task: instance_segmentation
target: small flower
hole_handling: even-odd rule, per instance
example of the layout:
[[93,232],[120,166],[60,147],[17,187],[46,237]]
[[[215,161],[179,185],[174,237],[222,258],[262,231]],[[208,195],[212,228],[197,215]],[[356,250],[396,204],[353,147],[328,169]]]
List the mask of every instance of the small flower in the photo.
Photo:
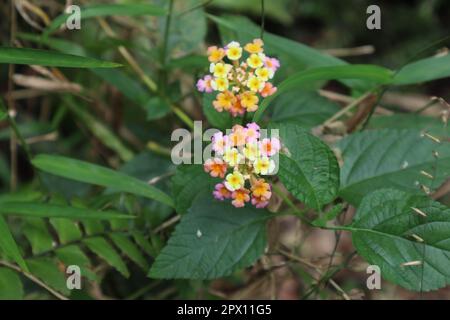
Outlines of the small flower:
[[264,63],[263,62],[264,56],[265,58],[264,54],[251,54],[249,58],[246,60],[248,65],[252,68],[255,69],[262,67]]
[[250,123],[249,123],[245,126],[247,127],[246,134],[247,138],[247,142],[255,142],[260,136],[260,127],[254,122]]
[[261,198],[270,199],[272,194],[271,191],[270,185],[263,179],[256,179],[252,184],[251,188],[252,194],[254,197]]
[[227,148],[225,151],[223,158],[225,162],[226,162],[232,167],[234,167],[241,163],[242,160],[242,156],[239,152],[237,148]]
[[229,82],[226,78],[217,78],[211,81],[211,85],[214,90],[220,91],[224,91],[228,90]]
[[262,67],[263,68],[260,68],[256,69],[255,73],[258,78],[263,81],[267,81],[272,78],[273,78],[274,73],[270,69]]
[[244,157],[253,162],[254,161],[258,158],[259,154],[258,154],[259,152],[258,143],[254,142],[250,142],[252,143],[247,143],[243,150]]
[[246,110],[241,104],[239,100],[237,99],[235,103],[233,105],[229,110],[233,117],[236,117],[238,115],[242,115],[244,114]]
[[223,160],[218,158],[213,158],[215,159],[209,159],[205,161],[204,168],[205,172],[209,172],[212,177],[217,177],[224,178],[225,174],[227,170],[227,165]]
[[228,74],[232,68],[232,66],[228,64],[220,63],[211,63],[210,68],[210,70],[216,78],[226,78]]
[[247,109],[248,112],[252,112],[257,110],[258,106],[257,104],[259,100],[255,93],[250,91],[246,91],[239,96],[240,100],[242,106]]
[[269,157],[274,155],[279,151],[281,147],[280,142],[277,138],[272,138],[270,139],[266,138],[262,140],[260,144],[261,154],[263,156]]
[[240,172],[236,171],[232,172],[234,173],[229,173],[226,177],[225,184],[226,188],[230,191],[234,191],[243,188],[244,186],[245,181],[243,176]]
[[261,96],[265,98],[266,97],[273,95],[277,90],[278,89],[271,84],[273,83],[266,82],[264,87],[260,92]]
[[248,189],[242,188],[237,190],[232,193],[232,197],[233,201],[232,200],[232,205],[238,208],[240,207],[244,207],[245,206],[245,202],[247,202],[250,200],[249,191]]
[[211,93],[213,90],[211,83],[212,78],[210,75],[206,75],[203,79],[199,79],[196,84],[198,91],[202,92]]
[[265,198],[252,196],[251,203],[257,208],[265,208],[269,203],[268,199]]
[[255,161],[253,165],[254,167],[254,172],[257,174],[265,175],[269,175],[273,172],[275,168],[275,164],[274,161],[265,156],[259,158]]
[[224,93],[220,93],[216,96],[216,100],[213,101],[213,105],[215,109],[219,112],[221,112],[225,109],[226,110],[230,109],[236,101],[236,98],[232,92],[226,91],[222,92]]
[[[209,68],[210,74],[197,82],[197,89],[201,92],[208,92],[217,91],[222,92],[229,91],[233,94],[235,98],[220,102],[215,102],[214,105],[217,111],[221,112],[224,110],[230,113],[233,117],[242,116],[247,112],[253,112],[257,111],[259,101],[263,98],[270,96],[276,92],[276,88],[268,82],[274,77],[275,71],[279,68],[280,64],[277,59],[268,57],[264,54],[264,42],[260,39],[255,39],[243,47],[236,41],[231,42],[223,48],[212,46],[208,48],[208,58],[211,63]],[[245,93],[251,90],[254,94]]]
[[265,83],[257,77],[253,76],[248,79],[247,86],[251,91],[256,92],[257,92],[263,89],[265,85]]
[[213,192],[213,196],[218,200],[224,201],[222,200],[231,198],[231,192],[227,189],[223,183],[218,183],[217,185],[216,183],[215,189]]
[[278,71],[276,70],[280,67],[280,63],[279,60],[275,58],[265,57],[264,62],[264,64],[266,67],[274,72]]
[[218,132],[213,135],[212,140],[213,143],[212,148],[216,153],[216,154],[223,155],[225,150],[227,149],[230,144],[229,142],[229,138],[226,134],[225,137],[222,132]]
[[236,60],[240,59],[242,55],[242,48],[241,48],[239,43],[234,41],[230,43],[229,43],[226,48],[226,54],[229,59],[233,61]]
[[252,43],[249,43],[245,45],[244,49],[248,52],[252,54],[255,54],[260,53],[263,51],[262,47],[264,44],[262,40],[260,39],[254,39]]
[[246,132],[245,128],[239,125],[235,125],[232,129],[232,133],[229,136],[230,142],[232,146],[237,146],[235,147],[243,146],[246,142]]
[[219,61],[222,60],[225,55],[225,53],[224,49],[220,48],[219,48],[216,46],[212,46],[207,49],[208,57],[208,59],[209,61],[214,63]]

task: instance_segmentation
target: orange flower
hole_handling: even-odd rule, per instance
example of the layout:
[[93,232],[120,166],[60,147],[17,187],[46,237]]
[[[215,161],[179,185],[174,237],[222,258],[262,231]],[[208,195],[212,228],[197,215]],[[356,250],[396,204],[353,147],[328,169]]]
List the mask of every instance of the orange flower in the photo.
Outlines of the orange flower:
[[272,194],[270,190],[270,185],[263,179],[258,179],[252,183],[251,190],[254,197],[261,198],[265,198],[266,200],[270,199],[270,198]]
[[237,99],[232,92],[228,91],[224,91],[224,92],[218,94],[215,101],[213,101],[213,105],[215,109],[219,112],[221,112],[224,110],[228,110],[233,107],[234,103],[235,105],[237,101]]
[[205,161],[204,168],[205,172],[207,172],[213,177],[217,177],[224,178],[227,170],[227,165],[223,160],[218,158],[213,158],[215,159],[209,159]]
[[225,50],[216,46],[212,46],[207,49],[208,57],[208,59],[209,61],[214,63],[219,61],[222,60],[225,55]]
[[241,189],[236,190],[232,193],[232,197],[233,201],[232,200],[232,205],[238,208],[240,207],[244,207],[246,202],[250,201],[249,190],[245,188],[241,188]]
[[266,97],[273,95],[277,90],[278,89],[271,84],[273,83],[266,82],[263,88],[260,92],[261,96],[265,98]]

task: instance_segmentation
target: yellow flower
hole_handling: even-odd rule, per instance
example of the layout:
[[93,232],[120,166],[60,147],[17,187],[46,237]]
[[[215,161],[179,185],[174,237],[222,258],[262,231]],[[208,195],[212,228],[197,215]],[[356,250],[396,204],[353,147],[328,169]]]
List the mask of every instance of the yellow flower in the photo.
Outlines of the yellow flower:
[[248,52],[252,54],[260,53],[263,51],[262,47],[264,44],[262,40],[260,39],[254,39],[252,43],[249,43],[245,45],[244,49]]
[[227,91],[218,94],[215,101],[213,101],[213,105],[216,110],[220,112],[222,112],[224,108],[226,110],[230,109],[235,102],[236,101],[236,97],[231,92]]
[[273,160],[272,160],[267,157],[262,157],[257,159],[254,163],[254,172],[257,174],[268,175],[272,173],[275,168],[275,164]]
[[228,64],[220,63],[215,63],[217,64],[211,63],[210,68],[210,72],[212,72],[215,77],[220,78],[226,78],[228,74],[232,68],[232,66]]
[[217,78],[211,81],[211,86],[214,90],[219,91],[225,91],[227,90],[229,85],[229,81],[225,78]]
[[251,190],[254,197],[261,198],[270,199],[271,195],[271,191],[269,183],[265,182],[265,180],[263,179],[256,179],[256,180],[252,182]]
[[248,79],[247,86],[251,91],[256,92],[257,92],[263,89],[265,85],[265,82],[254,76],[253,76]]
[[242,160],[242,156],[236,148],[227,148],[223,157],[224,161],[228,163],[229,165],[233,167],[238,165],[241,161]]
[[221,60],[222,60],[225,55],[225,53],[224,49],[216,47],[217,46],[211,46],[213,47],[209,47],[207,53],[208,51],[208,60],[211,62],[217,62]]
[[245,181],[243,176],[240,172],[236,171],[234,171],[234,172],[227,175],[226,177],[225,184],[226,188],[230,191],[233,191],[241,189],[244,185]]
[[247,91],[240,95],[241,104],[245,109],[246,107],[247,111],[252,112],[257,110],[258,106],[257,104],[259,100],[255,93],[251,91]]
[[243,150],[243,153],[245,157],[251,161],[255,161],[257,159],[258,155],[258,144],[255,142],[251,143],[247,143]]
[[264,68],[259,68],[255,70],[256,75],[259,79],[263,81],[267,81],[273,77],[273,71],[272,71],[267,68],[266,68],[262,67]]
[[236,60],[240,59],[242,55],[242,48],[241,48],[239,43],[234,41],[227,45],[227,47],[226,54],[229,59],[233,61]]
[[246,59],[247,63],[251,68],[255,69],[259,68],[263,66],[263,61],[264,55],[262,54],[252,54]]

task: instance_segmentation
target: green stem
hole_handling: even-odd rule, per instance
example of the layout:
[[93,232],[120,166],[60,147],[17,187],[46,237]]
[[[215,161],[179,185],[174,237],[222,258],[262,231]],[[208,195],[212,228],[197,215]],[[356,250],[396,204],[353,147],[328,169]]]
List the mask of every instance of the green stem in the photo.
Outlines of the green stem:
[[261,0],[261,25],[260,38],[262,41],[264,36],[265,22],[265,1],[263,0]]
[[17,138],[18,138],[21,145],[23,147],[29,161],[31,161],[33,157],[30,149],[24,138],[19,130],[14,118],[10,116],[2,98],[0,98],[0,110],[5,113],[6,117],[9,123]]

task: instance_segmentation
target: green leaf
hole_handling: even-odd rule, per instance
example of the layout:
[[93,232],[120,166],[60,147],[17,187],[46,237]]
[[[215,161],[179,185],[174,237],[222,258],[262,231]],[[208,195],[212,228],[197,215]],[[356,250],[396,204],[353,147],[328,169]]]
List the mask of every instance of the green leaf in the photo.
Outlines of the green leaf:
[[[137,16],[144,15],[161,16],[167,13],[165,9],[160,7],[149,4],[101,4],[97,5],[93,5],[81,7],[80,14],[81,19],[86,19],[98,17],[111,16]],[[44,36],[45,36],[59,29],[60,26],[65,23],[68,18],[71,14],[64,13],[54,19],[50,25],[44,31]]]
[[208,121],[212,127],[222,130],[231,129],[233,121],[231,115],[227,111],[220,112],[216,111],[213,105],[213,101],[215,100],[215,94],[203,94],[203,111]]
[[396,75],[395,75],[392,83],[396,85],[405,85],[419,83],[443,78],[450,77],[450,55],[449,54],[439,57],[432,57],[424,59],[419,60],[406,65],[400,69]]
[[385,68],[373,65],[344,65],[340,66],[334,66],[311,68],[297,73],[289,77],[279,84],[277,92],[271,96],[263,100],[253,118],[253,121],[258,122],[265,110],[273,99],[283,93],[293,89],[298,90],[305,86],[307,84],[316,82],[320,80],[347,79],[361,79],[368,80],[374,84],[387,84],[392,78],[392,71]]
[[286,188],[290,192],[298,199],[303,202],[309,207],[319,210],[326,204],[334,200],[338,192],[339,184],[339,166],[335,156],[331,150],[325,143],[302,128],[294,124],[284,123],[279,125],[281,142],[289,151],[288,155],[284,154],[280,154],[280,160],[278,176]]
[[81,230],[79,228],[76,223],[67,219],[57,218],[51,218],[50,222],[57,233],[60,241],[63,244],[75,241],[81,238],[82,236]]
[[[395,189],[382,189],[371,193],[363,199],[354,219],[352,227],[353,242],[359,254],[371,264],[380,266],[382,277],[405,288],[416,291],[428,291],[443,288],[450,283],[450,212],[449,208],[422,195],[412,195]],[[422,261],[421,265],[402,266],[402,264],[415,261]],[[412,208],[416,208],[425,213],[426,217],[419,216]],[[414,234],[425,241],[420,243],[412,236]]]
[[0,300],[19,300],[23,299],[24,292],[23,291],[23,286],[20,278],[17,273],[9,269],[5,268],[0,268]]
[[70,295],[70,291],[67,287],[65,272],[60,270],[58,267],[58,263],[55,259],[47,258],[35,258],[27,260],[31,273],[36,276],[49,286],[54,289],[67,296]]
[[211,279],[229,275],[236,270],[252,265],[263,253],[266,245],[266,232],[265,223],[269,216],[267,212],[250,206],[237,210],[229,203],[215,201],[211,194],[203,194],[194,203],[187,214],[182,217],[181,221],[165,247],[157,258],[150,271],[149,276],[153,278],[163,278]]
[[37,168],[43,171],[70,179],[83,182],[106,187],[110,187],[118,191],[131,193],[159,201],[173,207],[174,205],[173,200],[166,194],[160,190],[142,181],[119,172],[100,166],[82,161],[60,156],[44,155],[38,155],[32,160],[32,164]]
[[47,228],[46,222],[42,219],[36,218],[26,218],[23,227],[22,226],[23,233],[30,244],[32,249],[33,254],[35,255],[52,250],[54,241]]
[[0,47],[0,63],[11,64],[40,65],[44,66],[76,68],[111,68],[120,67],[121,65],[117,63],[99,60],[91,58],[68,54],[38,49],[22,48]]
[[[420,183],[435,189],[450,175],[450,145],[446,143],[437,144],[431,140],[423,136],[419,130],[402,130],[386,129],[384,130],[373,130],[352,134],[339,141],[336,146],[341,151],[344,164],[341,170],[341,185],[340,196],[350,203],[357,205],[366,194],[378,189],[390,187],[410,192],[421,192]],[[435,179],[431,180],[419,172],[424,170],[434,175]],[[435,150],[440,154],[437,159],[432,155]],[[434,172],[433,166],[437,166]]]
[[84,125],[91,131],[93,135],[97,137],[102,143],[117,153],[123,161],[127,161],[133,158],[134,154],[129,148],[125,146],[121,140],[114,134],[112,130],[93,116],[82,107],[76,104],[69,98],[65,100],[65,104],[70,110],[80,121]]
[[83,242],[90,250],[102,258],[110,265],[120,272],[120,273],[126,277],[130,275],[126,265],[120,256],[108,242],[104,238],[98,237],[93,238],[85,239],[84,238]]
[[192,203],[195,197],[200,193],[204,191],[208,191],[212,194],[214,186],[214,182],[218,182],[220,180],[210,177],[204,170],[202,165],[190,165],[184,164],[177,167],[176,175],[172,179],[172,193],[174,197],[176,211],[181,214],[185,213]]
[[383,129],[387,128],[392,129],[411,129],[422,130],[430,133],[437,136],[441,136],[450,135],[450,126],[446,126],[439,118],[428,116],[416,114],[393,114],[391,115],[385,115],[373,116],[369,124],[369,128],[374,129]]
[[[254,16],[261,16],[261,7],[260,0],[243,0],[239,1],[231,0],[215,0],[210,3],[210,7],[216,7],[222,10],[226,10],[230,12],[239,12],[243,14],[248,12]],[[279,0],[275,1],[265,1],[265,12],[266,16],[276,20],[284,24],[290,24],[293,22],[294,16],[291,11],[291,7],[292,3],[290,0]]]
[[[185,0],[183,1],[174,1],[172,17],[166,45],[167,45],[168,61],[170,56],[177,52],[190,53],[200,49],[207,32],[207,27],[205,14],[202,6],[197,7],[197,9],[185,14],[180,14],[183,12],[201,4],[201,0]],[[159,19],[159,26],[161,41],[164,41],[165,29],[167,16]],[[157,3],[168,7],[169,3],[165,0],[157,0]]]
[[343,205],[342,204],[338,204],[321,216],[312,221],[312,225],[319,227],[325,227],[328,221],[330,221],[334,219],[341,213],[343,209]]
[[321,96],[316,91],[302,90],[296,90],[287,92],[276,98],[273,103],[271,121],[278,122],[292,123],[308,129],[323,123],[334,114],[340,110],[339,106],[335,103]]
[[130,219],[134,218],[133,216],[120,213],[116,211],[99,211],[88,209],[82,209],[74,207],[39,203],[6,202],[3,202],[0,207],[0,214],[6,215],[11,214],[11,215],[32,217],[49,218],[55,218],[84,219],[102,219],[106,220],[113,219]]
[[148,264],[146,260],[138,248],[126,235],[118,233],[113,233],[109,235],[111,239],[118,248],[133,261],[138,265],[144,270],[148,270]]
[[84,252],[81,250],[79,246],[75,245],[68,245],[70,246],[65,246],[55,250],[55,256],[66,266],[75,265],[80,266],[81,276],[85,276],[90,279],[96,281],[98,280],[96,274],[92,271],[90,269],[91,262]]
[[0,247],[5,255],[13,260],[19,265],[22,270],[28,271],[28,268],[23,258],[19,248],[12,235],[10,231],[6,221],[2,215],[0,215]]

